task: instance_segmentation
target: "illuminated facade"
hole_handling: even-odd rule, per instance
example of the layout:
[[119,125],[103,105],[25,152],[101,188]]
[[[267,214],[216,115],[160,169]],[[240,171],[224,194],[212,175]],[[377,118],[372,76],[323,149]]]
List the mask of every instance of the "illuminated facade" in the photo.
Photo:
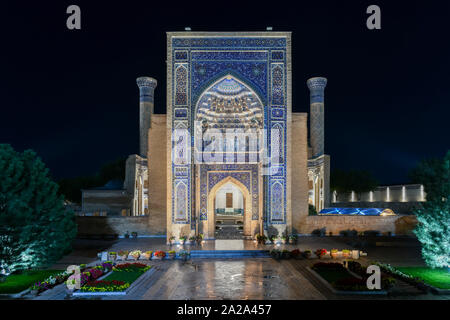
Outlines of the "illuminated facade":
[[145,76],[137,79],[140,95],[140,154],[131,156],[127,162],[125,188],[130,196],[130,215],[148,215],[148,228],[153,233],[176,237],[191,236],[201,233],[210,239],[216,238],[217,221],[232,217],[242,225],[242,236],[251,238],[260,233],[270,234],[299,233],[308,215],[308,203],[313,204],[319,211],[329,203],[329,156],[324,154],[324,100],[325,78],[311,78],[306,82],[310,91],[310,147],[308,140],[308,114],[292,112],[291,53],[291,32],[168,32],[167,37],[167,114],[153,114],[154,92],[157,81]]

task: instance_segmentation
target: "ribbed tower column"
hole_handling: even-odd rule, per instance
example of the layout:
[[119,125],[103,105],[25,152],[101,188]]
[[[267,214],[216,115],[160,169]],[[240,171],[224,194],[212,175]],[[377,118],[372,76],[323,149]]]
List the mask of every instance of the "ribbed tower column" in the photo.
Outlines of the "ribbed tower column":
[[154,90],[157,85],[157,81],[150,77],[138,77],[137,80],[137,84],[139,88],[140,94],[140,146],[139,155],[142,157],[147,158],[148,146],[148,132],[151,125],[151,116],[154,110]]
[[315,158],[324,154],[324,90],[327,83],[327,79],[322,77],[314,77],[307,80],[307,85],[310,91],[310,141],[312,149],[312,158]]

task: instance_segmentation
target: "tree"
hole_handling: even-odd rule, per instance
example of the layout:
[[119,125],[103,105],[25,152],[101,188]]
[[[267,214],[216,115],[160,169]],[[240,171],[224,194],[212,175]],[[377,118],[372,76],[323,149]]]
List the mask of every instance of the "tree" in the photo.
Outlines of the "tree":
[[126,158],[120,158],[113,161],[105,163],[95,175],[75,177],[62,179],[58,181],[60,188],[60,193],[67,199],[74,202],[79,203],[81,202],[81,189],[104,186],[108,182],[112,180],[117,180],[124,181],[125,177],[125,172]]
[[56,261],[71,249],[71,242],[76,234],[76,226],[73,213],[65,210],[62,196],[58,194],[58,185],[50,179],[48,170],[40,159],[31,149],[20,153],[15,151],[10,145],[0,144],[0,271],[7,274],[17,271],[46,266]]
[[101,167],[99,172],[97,176],[100,184],[103,185],[112,180],[117,180],[124,181],[125,179],[125,174],[126,158],[119,158],[114,161],[113,161],[106,163]]
[[98,180],[97,176],[81,176],[79,177],[62,179],[58,181],[59,187],[60,185],[59,191],[61,195],[63,195],[65,199],[69,200],[76,203],[81,203],[81,189],[85,189],[99,186],[101,185]]
[[337,196],[354,191],[357,196],[357,199],[360,200],[362,193],[372,191],[378,186],[378,182],[369,171],[359,170],[355,170],[345,171],[338,169],[331,171],[330,181],[331,183],[331,189],[337,192]]
[[344,194],[351,192],[351,188],[348,177],[347,173],[345,171],[338,169],[336,169],[331,171],[330,178],[330,186],[332,191],[336,191],[336,195],[337,201],[339,196],[339,195]]
[[446,268],[450,267],[450,205],[449,201],[450,189],[450,149],[443,159],[428,159],[421,162],[411,173],[413,181],[423,184],[426,192],[426,201],[422,204],[421,208],[415,211],[418,222],[414,232],[422,245],[422,255],[427,265],[433,268],[438,268],[442,267]]

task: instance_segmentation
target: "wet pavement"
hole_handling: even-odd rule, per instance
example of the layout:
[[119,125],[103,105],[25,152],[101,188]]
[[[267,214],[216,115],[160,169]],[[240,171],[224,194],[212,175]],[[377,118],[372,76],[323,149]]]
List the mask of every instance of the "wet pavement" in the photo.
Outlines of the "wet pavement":
[[[153,238],[119,239],[114,241],[98,240],[76,240],[74,243],[74,248],[73,252],[62,259],[51,268],[65,270],[70,264],[93,263],[97,260],[97,253],[104,251],[134,250],[137,249],[142,251],[171,250],[229,250],[269,250],[276,248],[281,250],[285,249],[292,250],[297,248],[303,251],[309,249],[313,251],[317,249],[324,248],[328,250],[334,249],[354,249],[351,245],[347,244],[341,237],[314,237],[306,236],[304,237],[299,237],[297,244],[265,245],[258,244],[251,240],[210,240],[206,241],[201,245],[166,245],[166,238]],[[423,265],[419,246],[411,247],[393,246],[395,247],[369,247],[361,249],[368,253],[366,259],[372,261],[379,261],[399,266],[414,266]]]
[[[409,299],[449,299],[449,296],[424,295],[385,297],[373,297],[337,296],[317,281],[306,269],[319,260],[315,259],[301,260],[276,260],[269,258],[249,258],[245,259],[191,259],[187,261],[175,260],[144,262],[153,266],[156,271],[143,281],[136,284],[126,296],[109,296],[96,297],[91,299],[108,299],[151,300],[166,299],[197,300],[258,299],[262,300],[279,299]],[[167,246],[164,238],[150,238],[122,239],[114,241],[78,241],[73,252],[53,266],[62,269],[69,264],[82,263],[98,263],[97,253],[101,251],[140,250],[236,250],[270,250],[274,248],[291,250],[295,248],[302,250],[323,248],[352,249],[350,245],[338,237],[301,237],[296,245],[259,245],[253,241],[243,240],[225,240],[207,241],[202,245]],[[360,262],[367,265],[374,260],[399,265],[420,265],[422,261],[418,247],[392,246],[394,247],[369,247],[362,250],[368,252],[368,257],[362,257]],[[66,289],[61,286],[47,291],[34,299],[43,300],[76,299],[67,295]]]
[[[155,268],[155,272],[143,282],[138,284],[125,296],[96,297],[92,299],[113,299],[148,300],[169,299],[192,300],[262,299],[266,300],[275,299],[355,299],[355,297],[334,295],[314,279],[306,269],[318,259],[306,260],[276,260],[269,258],[245,259],[193,259],[186,261],[145,261]],[[296,245],[261,245],[249,240],[226,240],[206,241],[200,246],[196,245],[172,246],[166,245],[165,238],[151,238],[121,239],[113,241],[95,240],[77,240],[73,252],[57,263],[54,268],[63,269],[70,264],[89,263],[98,263],[97,253],[102,251],[139,250],[217,250],[270,250],[274,248],[291,250],[295,248],[316,250],[320,248],[333,249],[353,249],[350,245],[338,237],[300,237]],[[362,250],[368,252],[368,256],[361,259],[361,263],[367,264],[371,261],[380,261],[397,265],[421,265],[422,261],[419,247],[408,247],[394,246],[392,247],[368,247]],[[56,287],[35,298],[44,300],[72,299],[63,287]],[[448,296],[420,295],[408,297],[378,297],[374,299],[450,299]],[[364,297],[371,300],[375,297]]]
[[269,258],[264,259],[218,260],[205,260],[173,261],[168,264],[162,261],[157,267],[159,272],[155,272],[155,280],[149,287],[142,286],[122,299],[165,300],[221,300],[236,299],[240,300],[255,299],[263,300],[284,299],[307,299],[312,300],[325,299],[324,295],[317,290],[309,281],[294,269],[289,267],[284,263]]

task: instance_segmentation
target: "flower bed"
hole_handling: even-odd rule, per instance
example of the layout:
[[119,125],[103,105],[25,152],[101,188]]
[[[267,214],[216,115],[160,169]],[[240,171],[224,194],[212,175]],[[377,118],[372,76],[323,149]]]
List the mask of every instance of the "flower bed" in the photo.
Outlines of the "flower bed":
[[[392,278],[382,275],[382,279],[381,290],[376,289],[370,290],[367,287],[367,277],[370,275],[363,272],[364,268],[357,262],[353,264],[351,268],[348,270],[340,263],[325,263],[316,263],[312,268],[316,273],[330,284],[336,291],[343,291],[367,293],[376,293],[390,288],[394,283]],[[349,270],[358,275],[356,276],[348,271]]]
[[112,280],[96,280],[94,281],[90,281],[84,285],[81,289],[82,292],[106,292],[125,291],[130,285],[131,284],[124,281]]
[[[90,278],[87,282],[84,283],[79,292],[86,293],[113,292],[125,292],[131,285],[135,281],[142,275],[152,267],[141,263],[125,263],[123,264],[119,264],[112,267],[112,272],[103,279],[102,280],[98,280]],[[91,275],[92,278],[92,272]]]
[[[110,262],[108,261],[101,264],[97,265],[93,267],[86,267],[86,265],[80,265],[80,272],[81,270],[80,279],[80,285],[83,286],[87,284],[96,280],[112,270],[114,265]],[[66,281],[66,285],[72,284],[76,284],[74,279],[71,279]]]
[[150,269],[152,267],[145,264],[139,263],[125,263],[123,264],[119,264],[113,267],[112,270],[115,272],[140,272],[142,273]]
[[38,294],[42,292],[52,288],[57,285],[62,283],[65,282],[72,273],[66,272],[68,271],[64,271],[57,274],[51,276],[42,281],[37,282],[30,288],[32,292]]

